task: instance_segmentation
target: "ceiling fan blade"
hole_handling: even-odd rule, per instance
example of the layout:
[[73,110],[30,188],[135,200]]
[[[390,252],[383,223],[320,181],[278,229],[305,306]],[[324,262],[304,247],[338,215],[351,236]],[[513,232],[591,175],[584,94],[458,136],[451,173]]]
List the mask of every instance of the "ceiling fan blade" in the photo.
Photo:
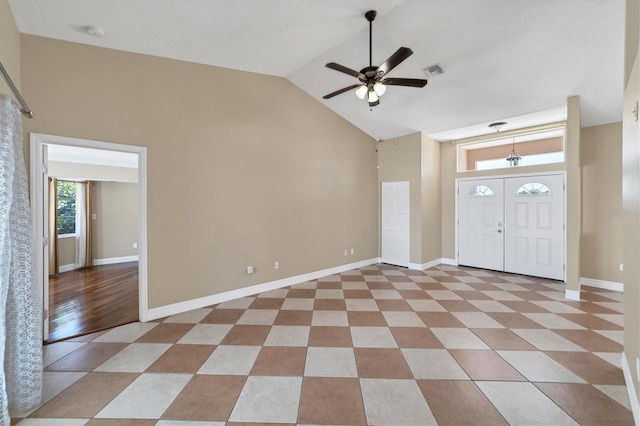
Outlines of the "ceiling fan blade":
[[382,71],[382,76],[388,73],[397,66],[413,54],[413,51],[409,48],[405,47],[401,47],[381,65],[378,68],[378,72]]
[[336,91],[331,93],[324,96],[323,95],[323,99],[329,99],[333,97],[353,89],[355,89],[363,85],[361,84],[354,84],[356,85],[349,86]]
[[336,63],[332,62],[331,63],[327,63],[325,66],[328,68],[347,74],[357,78],[361,80],[361,81],[365,81],[367,77],[363,74],[357,71]]
[[428,80],[424,79],[420,79],[400,78],[388,78],[381,81],[384,85],[400,86],[413,87],[417,87],[421,88],[427,85]]

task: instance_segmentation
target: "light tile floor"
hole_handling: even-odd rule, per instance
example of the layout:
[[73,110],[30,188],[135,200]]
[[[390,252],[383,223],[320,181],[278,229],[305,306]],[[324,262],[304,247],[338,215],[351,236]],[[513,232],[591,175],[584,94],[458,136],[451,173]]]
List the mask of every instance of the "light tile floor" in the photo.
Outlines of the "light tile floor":
[[375,265],[143,324],[137,323],[45,347],[44,404],[25,418],[12,421],[21,425],[213,425],[250,423],[307,424],[451,424],[558,424],[634,424],[620,365],[623,317],[621,294],[583,286],[580,302],[564,300],[564,284],[542,279],[443,265],[421,272],[385,265]]

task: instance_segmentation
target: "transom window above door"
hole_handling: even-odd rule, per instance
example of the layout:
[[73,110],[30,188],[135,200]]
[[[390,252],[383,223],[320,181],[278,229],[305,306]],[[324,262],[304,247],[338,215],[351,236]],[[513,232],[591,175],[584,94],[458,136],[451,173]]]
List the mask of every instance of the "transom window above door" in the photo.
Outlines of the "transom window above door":
[[507,168],[511,165],[506,159],[514,149],[521,157],[518,167],[540,165],[544,164],[561,163],[565,161],[564,148],[564,125],[559,123],[558,127],[535,131],[524,131],[513,130],[506,135],[500,134],[491,134],[458,141],[457,146],[457,172],[462,172],[486,170]]

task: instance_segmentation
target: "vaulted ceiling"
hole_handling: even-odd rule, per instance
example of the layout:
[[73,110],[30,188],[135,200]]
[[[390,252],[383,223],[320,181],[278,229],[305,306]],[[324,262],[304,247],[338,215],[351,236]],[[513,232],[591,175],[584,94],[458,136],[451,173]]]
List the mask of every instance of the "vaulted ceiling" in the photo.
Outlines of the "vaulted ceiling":
[[[499,120],[508,122],[511,128],[565,119],[567,96],[580,95],[583,127],[620,121],[623,86],[624,0],[222,0],[9,0],[19,29],[23,33],[252,72],[284,77],[377,140],[421,131],[442,141],[488,133],[487,123]],[[369,65],[368,26],[364,14],[369,8],[379,11],[373,26],[373,63],[377,66],[401,46],[410,47],[415,53],[389,74],[393,77],[426,78],[422,69],[438,62],[446,73],[431,79],[424,89],[391,86],[374,109],[349,92],[325,101],[321,96],[357,82],[354,78],[324,67],[326,62],[336,62],[357,70]],[[101,38],[92,37],[86,30],[93,25],[105,30]]]

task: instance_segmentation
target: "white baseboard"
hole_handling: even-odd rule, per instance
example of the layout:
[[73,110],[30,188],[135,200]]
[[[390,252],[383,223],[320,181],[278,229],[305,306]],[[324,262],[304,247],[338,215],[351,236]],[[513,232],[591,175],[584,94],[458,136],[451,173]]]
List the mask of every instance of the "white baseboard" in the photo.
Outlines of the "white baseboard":
[[66,265],[63,265],[59,266],[58,271],[60,273],[62,273],[70,271],[77,269],[76,265],[74,264],[70,264]]
[[379,263],[380,258],[373,258],[357,262],[295,276],[229,291],[221,293],[149,309],[147,319],[152,320],[178,314],[235,299],[254,295],[260,293],[293,285],[335,274]]
[[634,421],[636,425],[640,424],[640,407],[637,396],[631,371],[625,354],[623,351],[621,360],[621,364],[628,393],[629,400],[633,415]]
[[[138,256],[137,255],[133,256],[129,256],[111,258],[97,259],[93,259],[93,265],[97,266],[129,262],[138,261]],[[60,274],[61,273],[70,271],[81,268],[79,265],[73,264],[69,264],[67,265],[63,265],[58,268]]]
[[93,260],[93,265],[96,266],[112,264],[131,262],[138,261],[138,255],[134,255],[132,256],[116,257],[112,258],[96,259]]
[[600,280],[581,277],[580,280],[580,286],[585,285],[598,288],[615,291],[623,292],[624,288],[623,283],[610,281]]
[[410,263],[409,265],[409,269],[422,271],[433,267],[442,264],[442,259],[435,259],[433,260],[422,264],[418,264]]
[[578,301],[580,301],[580,290],[572,290],[566,289],[565,292],[565,298],[569,300]]
[[456,259],[448,258],[444,258],[440,259],[442,264],[447,265],[458,266],[458,263]]

